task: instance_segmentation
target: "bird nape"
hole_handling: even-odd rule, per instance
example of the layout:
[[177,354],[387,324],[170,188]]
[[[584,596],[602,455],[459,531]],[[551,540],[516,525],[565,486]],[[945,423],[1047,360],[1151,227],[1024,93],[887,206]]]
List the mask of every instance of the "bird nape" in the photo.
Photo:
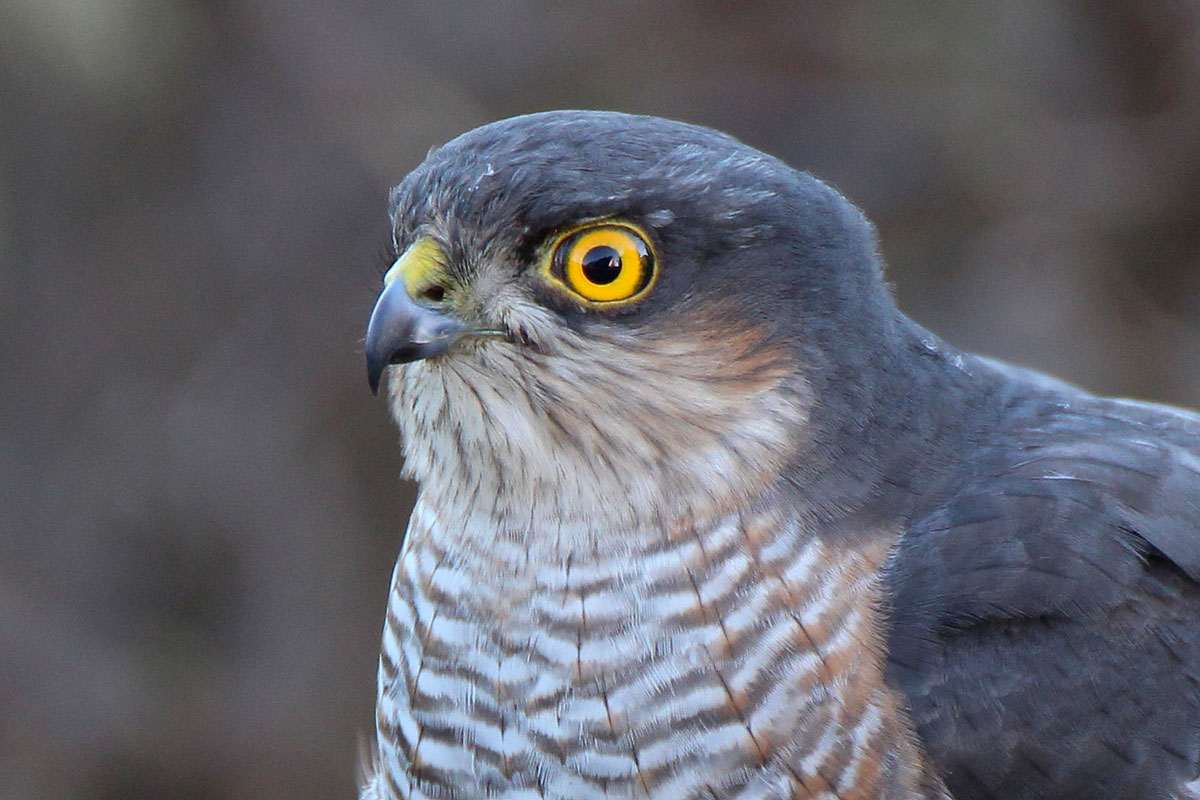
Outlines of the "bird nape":
[[857,209],[823,182],[709,129],[648,117],[568,110],[507,119],[467,133],[434,151],[391,194],[395,259],[367,328],[366,355],[373,390],[386,374],[389,405],[402,434],[406,474],[421,484],[390,591],[378,678],[377,743],[363,798],[754,798],[1161,799],[1193,797],[1200,766],[1200,417],[1163,407],[1095,397],[1049,378],[955,350],[900,313],[886,288],[872,228]]

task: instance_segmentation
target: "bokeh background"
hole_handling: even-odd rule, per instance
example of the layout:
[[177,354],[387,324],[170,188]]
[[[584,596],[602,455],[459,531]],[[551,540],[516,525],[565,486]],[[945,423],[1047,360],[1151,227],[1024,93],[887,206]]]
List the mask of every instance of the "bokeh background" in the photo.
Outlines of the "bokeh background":
[[699,2],[521,3],[115,0],[6,0],[0,17],[0,798],[111,798],[352,798],[358,738],[371,732],[375,660],[386,586],[412,490],[400,483],[397,436],[366,388],[360,338],[379,281],[386,191],[436,143],[503,115],[560,107],[609,108],[664,115],[717,126],[832,181],[876,219],[901,305],[954,343],[1054,371],[1093,389],[1200,407],[1200,2],[773,4]]

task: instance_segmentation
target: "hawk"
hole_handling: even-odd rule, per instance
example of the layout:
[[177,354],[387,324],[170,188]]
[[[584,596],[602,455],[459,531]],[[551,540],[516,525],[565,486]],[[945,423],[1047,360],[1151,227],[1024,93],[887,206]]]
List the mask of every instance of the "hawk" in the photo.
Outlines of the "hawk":
[[405,470],[421,487],[392,579],[378,673],[377,743],[363,798],[949,798],[961,800],[1193,798],[1200,765],[1200,417],[1161,406],[1099,398],[1044,376],[956,350],[900,313],[888,292],[871,225],[850,202],[818,180],[714,130],[648,117],[571,110],[518,117],[474,129],[431,153],[391,194],[395,258],[369,322],[365,350],[372,389],[388,371],[388,402],[402,435]]

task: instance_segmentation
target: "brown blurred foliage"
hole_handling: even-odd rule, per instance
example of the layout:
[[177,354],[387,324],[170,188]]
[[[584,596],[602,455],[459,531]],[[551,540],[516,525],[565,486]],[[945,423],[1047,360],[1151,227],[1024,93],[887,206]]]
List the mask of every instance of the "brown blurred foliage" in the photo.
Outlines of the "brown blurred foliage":
[[720,127],[836,184],[874,218],[903,307],[957,344],[1052,370],[1097,390],[1200,406],[1200,4],[1193,2],[902,4],[553,3],[243,2],[12,0],[0,8],[0,488],[0,798],[350,798],[358,737],[371,731],[375,659],[387,582],[412,492],[400,483],[396,434],[366,390],[360,338],[378,282],[377,254],[386,239],[384,193],[436,143],[493,118],[554,107],[612,108],[676,117]]

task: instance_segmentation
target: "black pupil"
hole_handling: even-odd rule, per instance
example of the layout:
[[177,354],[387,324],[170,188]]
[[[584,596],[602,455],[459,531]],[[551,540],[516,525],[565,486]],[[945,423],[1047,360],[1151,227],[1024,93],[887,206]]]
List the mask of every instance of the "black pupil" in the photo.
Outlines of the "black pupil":
[[614,248],[604,245],[592,247],[584,256],[582,262],[583,273],[591,283],[602,285],[612,283],[620,275],[622,263],[620,255]]

